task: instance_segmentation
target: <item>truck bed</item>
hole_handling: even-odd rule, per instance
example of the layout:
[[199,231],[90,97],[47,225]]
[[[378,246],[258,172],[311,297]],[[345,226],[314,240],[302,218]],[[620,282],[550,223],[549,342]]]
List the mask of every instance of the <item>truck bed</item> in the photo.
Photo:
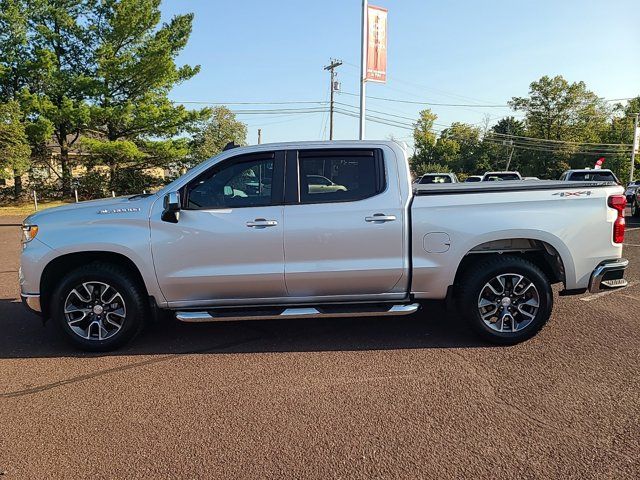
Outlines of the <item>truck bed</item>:
[[517,180],[478,183],[416,186],[411,206],[412,258],[412,293],[418,298],[442,298],[448,286],[453,284],[457,268],[466,256],[478,251],[494,250],[498,252],[520,251],[521,245],[530,244],[560,257],[565,285],[568,290],[586,288],[592,272],[602,261],[621,256],[622,245],[612,243],[613,223],[617,217],[616,210],[607,206],[607,197],[624,192],[622,187],[613,182],[570,182],[566,181]]

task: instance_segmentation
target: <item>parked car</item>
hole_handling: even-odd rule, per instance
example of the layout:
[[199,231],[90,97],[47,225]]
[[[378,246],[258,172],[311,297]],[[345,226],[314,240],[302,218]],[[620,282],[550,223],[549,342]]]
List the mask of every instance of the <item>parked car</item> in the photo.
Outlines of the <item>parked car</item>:
[[[406,151],[389,140],[266,144],[227,150],[200,165],[156,193],[84,202],[40,211],[28,217],[22,226],[23,244],[19,277],[22,299],[29,308],[54,321],[75,346],[94,352],[117,348],[137,335],[146,323],[167,310],[184,322],[287,318],[407,315],[416,312],[424,299],[451,299],[476,333],[497,344],[512,344],[534,336],[550,318],[553,301],[552,283],[561,283],[566,294],[623,286],[627,261],[621,258],[624,229],[624,193],[621,186],[578,182],[495,182],[419,185],[412,190]],[[347,190],[316,190],[305,179],[322,171],[336,176]],[[255,188],[256,179],[271,188]]]
[[423,175],[420,179],[416,181],[416,184],[429,184],[458,183],[457,176],[453,173],[428,173]]
[[634,197],[637,193],[637,191],[640,186],[640,181],[631,181],[627,186],[625,193],[627,200],[628,204],[631,204]]
[[315,193],[324,192],[328,192],[347,191],[347,187],[335,183],[331,180],[323,176],[319,175],[306,175],[307,182],[309,187],[309,191]]
[[607,169],[572,169],[564,172],[559,179],[562,181],[579,181],[583,182],[588,181],[593,181],[614,182],[619,184],[620,182],[612,171]]
[[482,177],[482,181],[493,181],[518,180],[522,180],[520,173],[516,171],[501,171],[499,172],[486,172]]
[[465,182],[471,183],[474,182],[481,182],[482,180],[482,176],[474,175],[470,175],[472,176],[468,176],[465,180]]

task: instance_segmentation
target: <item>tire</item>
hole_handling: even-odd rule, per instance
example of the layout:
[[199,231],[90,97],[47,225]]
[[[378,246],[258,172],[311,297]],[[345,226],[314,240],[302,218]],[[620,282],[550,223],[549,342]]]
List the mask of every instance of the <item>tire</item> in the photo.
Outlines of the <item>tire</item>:
[[129,342],[140,333],[148,315],[148,307],[144,290],[134,278],[128,270],[117,265],[100,262],[94,262],[78,268],[65,275],[59,285],[53,293],[51,301],[51,317],[62,331],[68,341],[76,347],[85,351],[100,352],[114,350]]
[[632,199],[631,204],[631,213],[632,217],[636,218],[640,217],[640,208],[638,207],[638,203],[637,198],[635,195]]
[[460,313],[478,335],[492,343],[503,345],[512,345],[526,340],[537,334],[549,320],[553,305],[553,295],[549,279],[536,265],[519,257],[506,255],[499,255],[477,262],[465,272],[459,288]]

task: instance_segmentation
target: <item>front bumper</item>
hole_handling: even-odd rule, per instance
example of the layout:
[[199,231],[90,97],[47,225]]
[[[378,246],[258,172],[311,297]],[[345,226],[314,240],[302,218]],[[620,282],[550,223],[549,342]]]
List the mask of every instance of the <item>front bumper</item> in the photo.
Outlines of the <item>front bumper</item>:
[[29,310],[34,313],[41,315],[42,311],[40,301],[40,295],[32,294],[25,294],[21,293],[21,297],[23,305]]
[[619,259],[607,260],[600,263],[592,273],[589,284],[589,292],[594,293],[607,289],[618,288],[626,286],[628,283],[624,278],[624,272],[630,262],[626,259],[620,257]]

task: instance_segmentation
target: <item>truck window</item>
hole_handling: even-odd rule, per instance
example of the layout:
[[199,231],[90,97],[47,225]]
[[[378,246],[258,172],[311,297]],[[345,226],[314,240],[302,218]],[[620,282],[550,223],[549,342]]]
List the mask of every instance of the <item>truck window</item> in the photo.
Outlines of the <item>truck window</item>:
[[209,209],[263,206],[272,204],[272,189],[274,166],[274,157],[266,159],[249,159],[245,161],[234,162],[218,168],[214,167],[199,177],[187,187],[187,200],[186,204],[188,209]]
[[494,174],[489,174],[485,176],[484,181],[498,181],[517,180],[521,180],[520,176],[518,174],[512,173],[498,173]]
[[596,170],[585,172],[573,172],[570,177],[568,181],[608,181],[615,182],[617,181],[613,174],[609,172],[600,172]]
[[379,170],[376,156],[370,151],[361,153],[357,152],[346,152],[342,154],[333,152],[328,154],[321,151],[307,152],[301,151],[298,158],[299,166],[300,203],[339,202],[360,200],[379,193],[381,183],[377,177]]
[[421,179],[419,183],[422,184],[433,184],[448,183],[452,183],[451,177],[447,175],[424,175]]

